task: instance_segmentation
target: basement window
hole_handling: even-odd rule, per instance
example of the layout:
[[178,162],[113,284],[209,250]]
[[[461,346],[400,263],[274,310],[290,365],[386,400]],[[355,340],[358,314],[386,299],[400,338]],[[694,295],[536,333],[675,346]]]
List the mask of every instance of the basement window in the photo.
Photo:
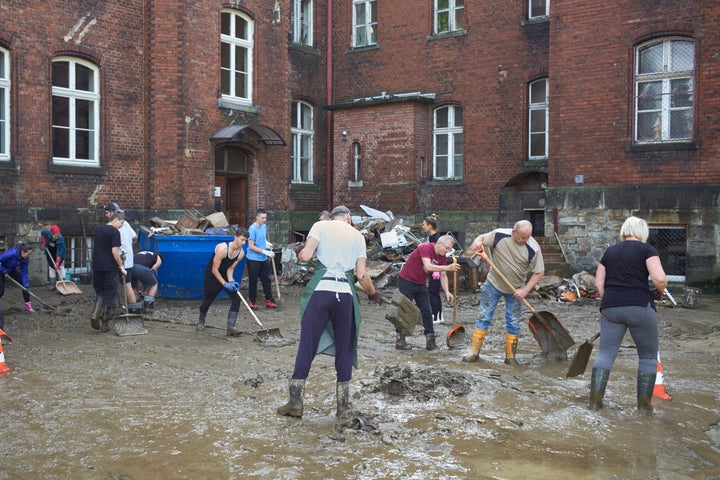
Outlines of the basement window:
[[648,243],[654,246],[658,251],[661,262],[669,281],[676,282],[686,282],[687,237],[686,226],[649,226],[649,232]]

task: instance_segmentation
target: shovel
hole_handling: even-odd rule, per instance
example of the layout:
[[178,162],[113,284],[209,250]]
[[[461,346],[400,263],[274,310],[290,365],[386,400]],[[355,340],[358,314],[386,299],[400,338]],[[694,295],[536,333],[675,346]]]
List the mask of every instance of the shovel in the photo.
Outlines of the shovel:
[[[537,312],[524,297],[522,301],[532,314],[528,322],[528,325],[534,337],[540,346],[543,357],[548,358],[561,359],[565,359],[567,349],[575,343],[569,333],[559,320],[551,312]],[[497,268],[484,250],[481,244],[478,253],[498,275],[511,290],[515,291],[516,289],[503,274]]]
[[566,378],[575,377],[584,373],[586,369],[593,347],[593,342],[600,336],[600,332],[598,332],[589,339],[584,342],[578,349],[570,365],[566,374]]
[[24,291],[26,292],[41,303],[43,305],[48,308],[55,311],[55,307],[52,306],[43,301],[43,300],[33,293],[27,288],[26,288],[9,275],[7,273],[5,277],[9,279]]
[[[391,300],[389,300],[381,296],[381,302],[387,305],[392,305],[396,307],[394,311],[386,312],[385,318],[394,325],[397,331],[407,336],[412,336],[416,325],[421,317],[421,313],[419,309],[413,302],[398,291],[396,291]],[[357,281],[354,286],[358,290],[367,293]]]
[[116,335],[121,336],[143,335],[149,333],[147,329],[145,328],[143,316],[140,314],[129,313],[128,308],[126,285],[125,281],[125,277],[123,274],[120,288],[123,288],[124,298],[124,305],[126,313],[114,316],[113,323]]
[[[455,270],[453,273],[453,328],[449,330],[446,336],[446,343],[449,348],[455,348],[461,346],[466,343],[466,332],[464,326],[457,324],[456,318],[457,306],[457,273]],[[454,254],[452,256],[453,264],[457,264],[457,260]]]
[[261,328],[257,333],[257,338],[262,341],[274,338],[284,338],[279,329],[280,328],[276,328],[266,329],[260,321],[253,310],[239,291],[236,292],[248,310],[255,321]]
[[274,257],[269,259],[272,264],[274,277],[277,293],[277,303],[280,304],[282,300],[281,298],[281,294],[276,268]]
[[55,287],[61,294],[65,296],[71,294],[84,294],[75,283],[69,280],[64,280],[60,278],[58,269],[54,268],[54,262],[48,250],[45,248],[45,253],[53,264],[53,267],[56,273],[58,280]]

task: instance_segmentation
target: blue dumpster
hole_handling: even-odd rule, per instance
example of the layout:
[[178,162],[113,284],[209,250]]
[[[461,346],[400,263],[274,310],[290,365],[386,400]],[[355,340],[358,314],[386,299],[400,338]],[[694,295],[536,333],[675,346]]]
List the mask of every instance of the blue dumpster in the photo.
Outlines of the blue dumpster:
[[[149,236],[145,230],[141,229],[138,236],[138,241],[141,250],[151,251],[162,254],[163,262],[158,272],[158,297],[169,299],[202,299],[204,292],[203,281],[205,269],[218,243],[233,241],[234,237],[230,235],[153,235]],[[244,271],[245,256],[234,269],[234,279],[240,283]],[[223,290],[217,298],[227,298],[227,294]],[[247,252],[247,242],[243,248]]]

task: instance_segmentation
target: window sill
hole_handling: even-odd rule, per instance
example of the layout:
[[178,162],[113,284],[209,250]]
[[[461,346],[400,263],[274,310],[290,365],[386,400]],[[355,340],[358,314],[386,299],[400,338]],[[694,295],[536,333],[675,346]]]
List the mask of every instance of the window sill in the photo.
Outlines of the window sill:
[[445,187],[465,185],[465,180],[461,178],[456,178],[452,179],[433,179],[428,181],[427,186],[441,186]]
[[524,166],[527,167],[544,170],[546,171],[548,166],[548,158],[540,158],[538,159],[526,159],[524,162]]
[[461,29],[462,30],[457,30],[445,32],[438,33],[428,36],[427,39],[429,41],[443,40],[442,39],[459,37],[467,35],[467,30]]
[[673,142],[659,143],[637,144],[630,144],[626,146],[626,152],[632,153],[639,152],[675,151],[694,150],[700,150],[700,141],[693,141],[691,142]]
[[528,26],[540,24],[544,24],[549,23],[549,16],[545,16],[541,17],[535,17],[527,19],[528,20],[521,21],[520,25],[523,26]]
[[377,44],[372,44],[374,45],[370,45],[359,47],[352,47],[346,50],[346,53],[358,53],[375,50],[379,50],[379,45]]
[[0,161],[0,172],[17,172],[18,170],[17,166],[14,161],[10,160],[2,160],[4,161]]
[[289,186],[290,191],[319,191],[319,186],[314,183],[297,183],[291,182]]
[[316,56],[320,56],[321,52],[319,49],[309,45],[298,43],[292,43],[289,45],[289,49],[292,50],[312,55]]
[[106,167],[98,166],[63,165],[50,163],[48,171],[52,173],[79,175],[106,176],[108,172]]
[[226,98],[218,98],[218,107],[226,109],[251,113],[259,114],[259,106],[247,103],[243,103],[238,100],[233,100]]
[[349,188],[358,187],[363,187],[363,181],[361,180],[359,181],[348,181],[348,186]]

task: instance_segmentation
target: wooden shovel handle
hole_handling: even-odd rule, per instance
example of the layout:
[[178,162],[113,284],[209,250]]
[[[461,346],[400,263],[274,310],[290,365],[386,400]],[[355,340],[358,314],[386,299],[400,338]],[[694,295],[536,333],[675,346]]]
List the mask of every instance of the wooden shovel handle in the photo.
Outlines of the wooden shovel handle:
[[[518,289],[511,284],[509,280],[504,275],[494,264],[485,251],[483,245],[479,244],[477,252],[495,271],[509,288],[514,292]],[[524,305],[535,315],[536,311],[529,303],[525,298],[520,299]]]

